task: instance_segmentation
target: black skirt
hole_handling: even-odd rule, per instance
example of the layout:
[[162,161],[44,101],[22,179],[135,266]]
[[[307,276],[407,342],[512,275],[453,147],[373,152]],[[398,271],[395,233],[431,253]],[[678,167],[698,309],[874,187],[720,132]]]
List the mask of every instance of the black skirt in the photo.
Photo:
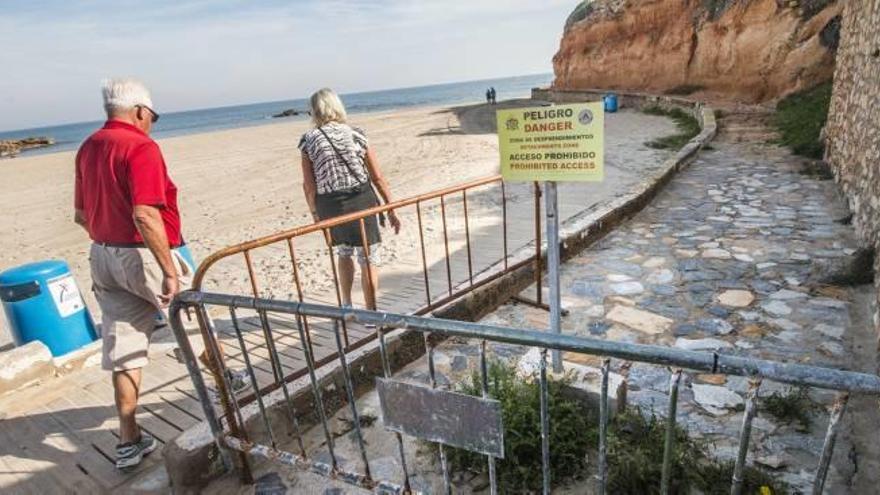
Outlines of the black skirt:
[[[352,190],[316,195],[316,205],[318,216],[321,220],[324,220],[364,210],[377,206],[376,200],[368,184]],[[359,219],[339,226],[331,228],[332,246],[347,245],[357,247],[362,247],[362,240]],[[376,215],[372,215],[363,219],[367,240],[370,245],[381,242],[380,234]]]

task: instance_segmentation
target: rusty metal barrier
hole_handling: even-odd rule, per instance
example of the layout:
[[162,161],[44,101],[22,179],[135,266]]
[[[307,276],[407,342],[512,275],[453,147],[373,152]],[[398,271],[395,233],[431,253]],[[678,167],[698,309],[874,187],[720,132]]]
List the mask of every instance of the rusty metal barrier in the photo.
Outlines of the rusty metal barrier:
[[[251,454],[381,493],[412,493],[403,433],[438,443],[446,493],[451,493],[450,472],[443,445],[450,445],[486,454],[492,494],[498,493],[494,462],[504,454],[497,447],[504,429],[492,411],[498,403],[489,397],[487,383],[486,342],[511,344],[540,349],[539,373],[542,444],[543,493],[550,494],[550,422],[548,410],[547,351],[554,350],[604,357],[599,405],[598,482],[600,493],[605,493],[607,467],[608,389],[609,361],[613,359],[671,367],[666,437],[660,493],[668,493],[671,480],[671,460],[675,453],[674,432],[682,369],[708,373],[750,377],[750,384],[731,484],[732,495],[742,493],[743,473],[762,379],[839,391],[831,415],[814,479],[812,494],[822,494],[840,424],[850,394],[880,395],[880,378],[876,375],[709,352],[690,351],[660,346],[619,342],[532,330],[295,302],[188,291],[180,294],[172,304],[170,320],[218,448],[225,452],[238,452],[242,457],[242,467],[248,472]],[[281,333],[270,325],[268,314],[292,316],[301,341],[306,342],[305,318],[315,318],[375,325],[382,366],[377,382],[381,401],[392,401],[399,408],[412,408],[409,415],[389,414],[388,405],[382,402],[384,425],[396,435],[400,472],[400,480],[374,479],[360,424],[351,369],[338,324],[334,324],[335,345],[360,456],[361,470],[346,469],[338,463],[316,372],[317,363],[309,345],[302,347],[308,370],[309,384],[330,462],[317,461],[303,446],[300,424],[286,384],[282,381],[283,399],[297,443],[296,453],[282,449],[266,412],[265,394],[256,394],[260,416],[269,444],[253,440],[242,426],[241,404],[234,396],[225,394],[225,428],[216,415],[179,313],[191,308],[204,316],[207,306],[227,308],[238,339],[242,339],[238,310],[255,311],[259,316],[274,369],[281,365],[274,343]],[[430,334],[479,340],[480,372],[483,396],[463,403],[461,395],[437,388],[434,366],[434,341]],[[422,333],[427,350],[428,384],[420,386],[394,380],[384,336],[398,328]],[[419,409],[454,402],[484,420],[465,425],[474,417],[468,417],[444,430],[442,424],[406,424],[401,417],[426,418],[436,411]],[[214,365],[226,372],[212,332],[207,347],[213,350]],[[424,399],[417,401],[395,400],[394,387]],[[256,386],[255,370],[248,364],[249,377]]]
[[[509,231],[508,187],[499,174],[396,201],[391,203],[284,231],[231,246],[209,255],[197,269],[193,279],[193,290],[202,291],[214,267],[221,261],[240,257],[246,270],[250,292],[253,297],[272,297],[262,293],[260,280],[254,266],[254,256],[261,251],[281,246],[289,263],[295,295],[293,299],[303,303],[306,297],[302,280],[310,280],[315,274],[301,273],[298,240],[311,234],[322,235],[332,275],[334,297],[337,306],[342,307],[342,299],[339,275],[330,244],[330,232],[333,227],[358,222],[361,233],[362,249],[369,254],[365,231],[365,219],[379,214],[411,208],[415,210],[415,224],[418,228],[419,250],[424,302],[410,313],[417,315],[427,314],[526,265],[534,264],[535,300],[514,295],[516,301],[544,309],[549,309],[542,301],[541,214],[541,190],[538,183],[523,185],[534,198],[534,205],[528,205],[534,224],[534,238],[527,241],[534,244],[534,254],[513,261],[511,252],[524,246],[510,246]],[[468,197],[482,189],[488,194],[497,194],[501,208],[501,250],[485,266],[476,266],[471,231],[471,212]],[[438,204],[443,237],[442,263],[445,268],[443,279],[445,290],[432,293],[425,233],[426,225],[425,205]],[[447,212],[452,199],[461,201],[464,227],[463,238],[467,261],[467,276],[465,280],[454,280],[450,249],[450,230]],[[276,380],[259,388],[262,393],[277,390],[283,382],[290,382],[306,375],[307,369],[303,366],[295,370],[271,369]],[[354,338],[350,335],[347,322],[342,321],[342,349],[348,352],[358,348],[375,339],[375,332]],[[197,313],[207,350],[212,351],[208,344],[210,320]],[[335,361],[339,356],[335,353],[315,357],[316,366],[321,366]],[[305,343],[311,347],[312,330],[305,318]],[[367,256],[365,270],[372,275],[373,268]],[[249,395],[244,402],[249,403],[255,398]]]

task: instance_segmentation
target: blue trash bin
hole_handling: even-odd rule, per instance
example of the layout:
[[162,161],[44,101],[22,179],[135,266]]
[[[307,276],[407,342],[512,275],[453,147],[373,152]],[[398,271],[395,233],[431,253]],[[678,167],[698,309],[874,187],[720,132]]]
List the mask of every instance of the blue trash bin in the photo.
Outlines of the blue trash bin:
[[194,257],[188,245],[184,244],[175,249],[187,263],[192,271],[191,275],[193,274],[198,266],[195,262]]
[[604,108],[606,112],[611,113],[615,113],[618,109],[618,98],[616,94],[612,93],[608,93],[603,97],[604,103]]
[[98,339],[93,321],[67,263],[59,260],[50,260],[23,265],[0,273],[0,295],[14,342],[19,346],[37,339],[47,345],[53,356],[64,355]]

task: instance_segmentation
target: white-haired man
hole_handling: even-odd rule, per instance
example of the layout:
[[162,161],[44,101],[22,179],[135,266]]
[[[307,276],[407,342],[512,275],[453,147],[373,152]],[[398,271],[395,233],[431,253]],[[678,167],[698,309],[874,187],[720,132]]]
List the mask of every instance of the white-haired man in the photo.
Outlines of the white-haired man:
[[90,260],[94,291],[102,312],[103,368],[111,371],[120,426],[116,466],[121,469],[134,467],[157,446],[157,441],[138,426],[135,418],[142,368],[147,364],[150,338],[154,329],[157,310],[166,307],[192,272],[173,249],[182,244],[180,219],[177,202],[177,188],[169,176],[161,151],[149,134],[159,115],[154,111],[149,92],[140,82],[130,79],[115,79],[103,82],[102,93],[108,121],[82,144],[76,156],[75,221],[86,229],[92,241]]

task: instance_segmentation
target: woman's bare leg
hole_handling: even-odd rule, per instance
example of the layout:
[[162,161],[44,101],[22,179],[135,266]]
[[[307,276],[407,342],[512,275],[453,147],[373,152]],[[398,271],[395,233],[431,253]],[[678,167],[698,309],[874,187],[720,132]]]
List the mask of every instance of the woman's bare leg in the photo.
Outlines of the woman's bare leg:
[[376,293],[378,290],[378,268],[374,266],[367,267],[365,264],[361,266],[361,280],[365,301],[365,306],[369,309],[374,310],[377,308],[376,303]]
[[351,305],[351,296],[354,277],[354,263],[351,256],[343,256],[339,255],[337,261],[339,281],[341,293],[342,303],[349,306]]

